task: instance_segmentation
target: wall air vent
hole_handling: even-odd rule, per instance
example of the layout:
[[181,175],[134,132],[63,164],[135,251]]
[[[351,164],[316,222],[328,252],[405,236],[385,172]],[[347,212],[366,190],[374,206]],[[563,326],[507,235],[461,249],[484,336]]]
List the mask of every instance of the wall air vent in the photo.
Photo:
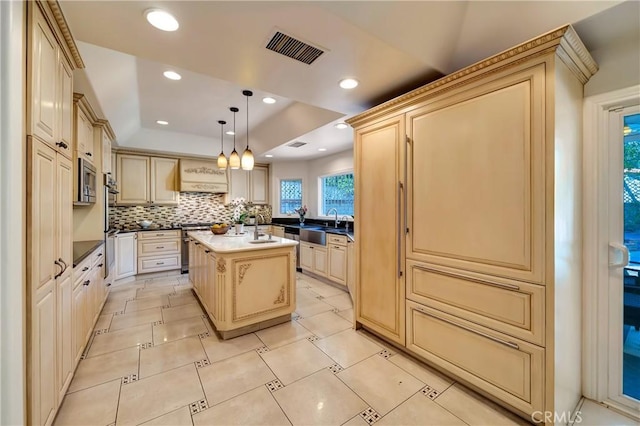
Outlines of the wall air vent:
[[322,50],[283,33],[277,30],[267,44],[266,48],[273,51],[309,65],[311,64],[325,52]]
[[296,141],[289,144],[287,144],[287,146],[295,148],[298,148],[307,144],[307,143],[299,141]]

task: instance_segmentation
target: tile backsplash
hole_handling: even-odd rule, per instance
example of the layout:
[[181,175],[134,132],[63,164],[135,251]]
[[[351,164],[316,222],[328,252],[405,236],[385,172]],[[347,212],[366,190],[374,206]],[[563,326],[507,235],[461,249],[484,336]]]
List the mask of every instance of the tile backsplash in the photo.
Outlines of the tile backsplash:
[[[181,192],[179,205],[172,206],[150,206],[146,205],[134,206],[110,206],[110,227],[118,229],[134,229],[138,228],[137,222],[145,219],[154,221],[154,225],[166,227],[176,223],[195,223],[224,222],[231,223],[231,211],[224,203],[225,196],[220,194],[192,192]],[[250,207],[250,214],[263,214],[267,223],[271,223],[272,211],[270,204]]]

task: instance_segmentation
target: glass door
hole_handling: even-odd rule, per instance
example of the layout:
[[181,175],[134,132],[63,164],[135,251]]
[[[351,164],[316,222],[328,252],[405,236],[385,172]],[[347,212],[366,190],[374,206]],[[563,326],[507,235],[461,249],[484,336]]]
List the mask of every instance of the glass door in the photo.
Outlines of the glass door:
[[609,353],[608,395],[609,399],[640,413],[640,107],[634,106],[611,111],[609,123],[611,147],[610,156],[610,187],[609,270],[609,343],[608,347]]

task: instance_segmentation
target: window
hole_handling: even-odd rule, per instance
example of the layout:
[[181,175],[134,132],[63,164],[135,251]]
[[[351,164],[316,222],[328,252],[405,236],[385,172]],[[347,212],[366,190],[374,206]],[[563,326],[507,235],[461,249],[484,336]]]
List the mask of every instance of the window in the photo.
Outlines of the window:
[[302,179],[294,179],[290,180],[280,180],[280,214],[287,214],[291,213],[296,209],[302,206]]
[[329,210],[335,208],[339,215],[354,215],[354,180],[353,173],[344,173],[340,174],[322,177],[320,180],[320,195],[321,207],[320,211],[321,215],[326,215]]

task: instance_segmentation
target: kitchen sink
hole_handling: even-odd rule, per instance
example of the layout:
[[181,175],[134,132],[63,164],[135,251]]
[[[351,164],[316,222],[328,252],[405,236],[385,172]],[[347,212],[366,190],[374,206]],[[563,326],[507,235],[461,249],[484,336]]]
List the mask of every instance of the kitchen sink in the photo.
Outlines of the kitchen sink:
[[300,228],[300,241],[303,241],[321,245],[325,245],[326,241],[326,233],[320,226],[314,229],[305,226],[304,228]]
[[251,241],[247,241],[251,244],[258,244],[271,243],[275,243],[278,241],[274,240],[249,240]]

